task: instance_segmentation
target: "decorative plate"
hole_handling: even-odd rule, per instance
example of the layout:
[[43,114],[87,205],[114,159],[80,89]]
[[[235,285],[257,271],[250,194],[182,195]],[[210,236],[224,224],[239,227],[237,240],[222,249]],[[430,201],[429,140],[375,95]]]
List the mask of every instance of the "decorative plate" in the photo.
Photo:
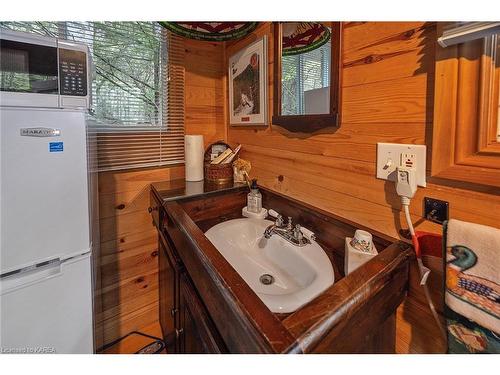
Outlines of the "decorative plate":
[[214,41],[218,42],[238,39],[248,34],[254,30],[258,24],[258,22],[172,22],[160,21],[159,24],[169,30],[177,34],[187,38],[208,41]]
[[284,22],[282,25],[282,56],[288,56],[295,55],[311,51],[322,46],[330,40],[330,29],[321,23],[313,22]]

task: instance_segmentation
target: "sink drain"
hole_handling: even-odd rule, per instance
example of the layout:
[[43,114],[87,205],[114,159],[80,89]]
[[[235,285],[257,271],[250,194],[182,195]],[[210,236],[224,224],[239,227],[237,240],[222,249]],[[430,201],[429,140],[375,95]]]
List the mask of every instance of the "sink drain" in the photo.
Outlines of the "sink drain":
[[268,274],[262,274],[264,275],[260,276],[260,282],[265,285],[269,285],[273,283],[274,283],[274,277],[272,275]]

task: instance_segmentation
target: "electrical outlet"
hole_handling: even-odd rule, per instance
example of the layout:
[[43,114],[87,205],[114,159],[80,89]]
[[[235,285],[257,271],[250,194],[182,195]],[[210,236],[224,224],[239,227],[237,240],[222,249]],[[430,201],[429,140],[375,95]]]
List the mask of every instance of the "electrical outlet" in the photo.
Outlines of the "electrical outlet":
[[416,154],[410,153],[401,153],[400,158],[400,165],[404,166],[408,168],[414,168],[414,167],[416,164]]
[[426,187],[426,145],[382,143],[377,143],[377,178],[392,181],[396,181],[397,177],[396,168],[400,165],[410,168],[415,168],[416,172],[417,186]]

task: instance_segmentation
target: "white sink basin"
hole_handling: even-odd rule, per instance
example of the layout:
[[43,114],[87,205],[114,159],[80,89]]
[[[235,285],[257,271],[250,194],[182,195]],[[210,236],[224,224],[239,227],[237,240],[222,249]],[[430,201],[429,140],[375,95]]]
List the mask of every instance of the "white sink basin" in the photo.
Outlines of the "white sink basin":
[[[302,247],[295,246],[275,234],[268,240],[263,238],[264,230],[274,222],[268,220],[250,219],[245,218],[230,220],[216,225],[208,230],[205,235],[273,313],[288,313],[296,310],[310,301],[334,283],[333,269],[328,257],[321,247],[315,242]],[[271,284],[267,285],[260,281],[263,275],[271,275],[274,280]],[[269,282],[270,277],[264,277],[265,281]]]

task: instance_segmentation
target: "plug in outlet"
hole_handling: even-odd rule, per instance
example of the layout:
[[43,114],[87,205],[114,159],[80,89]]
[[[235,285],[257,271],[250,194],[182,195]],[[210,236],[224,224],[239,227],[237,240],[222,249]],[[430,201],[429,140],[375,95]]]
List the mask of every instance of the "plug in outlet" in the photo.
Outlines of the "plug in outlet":
[[397,177],[396,169],[398,166],[402,166],[406,168],[415,168],[416,181],[418,186],[426,187],[426,145],[382,143],[377,143],[377,178],[383,179],[391,181],[396,181]]

